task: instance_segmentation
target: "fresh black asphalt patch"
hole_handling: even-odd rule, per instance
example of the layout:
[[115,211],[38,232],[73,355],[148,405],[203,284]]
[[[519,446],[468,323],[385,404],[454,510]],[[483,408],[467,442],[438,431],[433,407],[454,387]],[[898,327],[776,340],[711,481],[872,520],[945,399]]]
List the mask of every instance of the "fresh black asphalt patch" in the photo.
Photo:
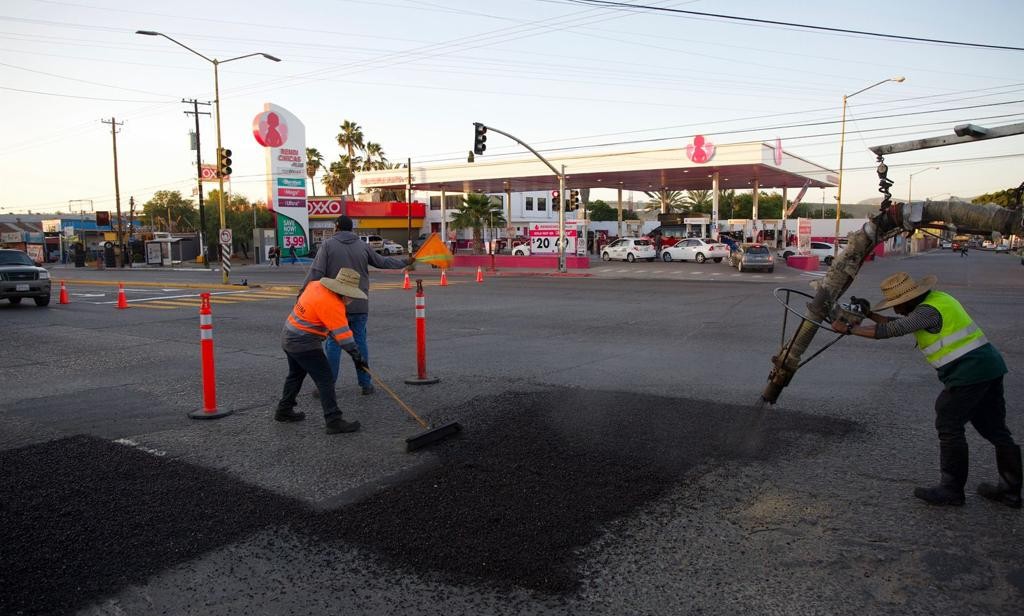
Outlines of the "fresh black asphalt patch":
[[856,424],[833,418],[775,410],[761,416],[753,409],[687,399],[565,389],[481,398],[445,413],[467,426],[464,435],[429,448],[442,460],[417,477],[389,487],[341,510],[326,513],[239,481],[226,474],[83,435],[0,453],[0,613],[65,613],[105,598],[132,584],[144,584],[150,576],[264,529],[286,524],[305,536],[328,570],[338,548],[357,546],[377,554],[394,569],[451,584],[525,589],[544,594],[569,594],[579,587],[580,552],[618,520],[635,513],[670,489],[683,488],[695,480],[698,467],[734,460],[765,463],[779,456],[811,456],[857,429]]
[[696,465],[742,459],[766,461],[782,455],[811,455],[857,428],[846,420],[780,411],[764,412],[707,401],[579,390],[489,396],[446,413],[447,419],[458,417],[467,425],[463,437],[431,447],[444,461],[412,482],[392,486],[332,516],[323,516],[305,527],[324,547],[338,541],[360,544],[377,552],[402,569],[453,584],[482,583],[500,588],[516,586],[546,594],[570,593],[578,588],[579,552],[616,520],[632,513],[670,489],[692,482]]

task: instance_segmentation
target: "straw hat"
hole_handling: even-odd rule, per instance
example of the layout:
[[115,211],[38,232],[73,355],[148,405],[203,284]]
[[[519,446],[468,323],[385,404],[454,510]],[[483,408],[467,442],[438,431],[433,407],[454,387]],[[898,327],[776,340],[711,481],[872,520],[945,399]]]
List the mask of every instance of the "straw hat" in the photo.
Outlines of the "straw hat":
[[324,277],[320,279],[320,283],[328,289],[340,295],[358,299],[367,299],[367,295],[358,287],[361,279],[360,274],[355,270],[348,268],[341,268],[335,278]]
[[888,277],[880,283],[880,287],[885,299],[883,302],[873,307],[873,311],[879,311],[893,306],[898,305],[922,295],[930,291],[937,281],[937,277],[933,275],[924,276],[920,282],[916,281],[904,272],[899,272]]

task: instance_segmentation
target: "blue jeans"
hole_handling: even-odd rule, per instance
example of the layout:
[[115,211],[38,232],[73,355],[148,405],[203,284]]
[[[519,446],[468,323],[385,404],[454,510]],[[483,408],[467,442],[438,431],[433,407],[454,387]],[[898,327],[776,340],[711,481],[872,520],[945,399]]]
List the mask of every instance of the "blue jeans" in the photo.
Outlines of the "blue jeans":
[[282,397],[278,404],[278,408],[284,410],[290,410],[295,407],[298,393],[307,374],[311,377],[318,389],[325,419],[329,420],[340,416],[341,412],[337,404],[335,389],[330,366],[323,352],[319,348],[311,351],[293,352],[285,351],[288,361],[289,371],[284,384]]
[[[353,333],[354,340],[364,360],[369,364],[369,358],[366,334],[366,327],[369,313],[361,313],[348,315],[349,326]],[[340,364],[342,349],[333,338],[328,337],[325,346],[325,353],[336,383],[340,370]],[[372,381],[368,373],[361,371],[357,371],[358,384],[362,387],[370,386]]]

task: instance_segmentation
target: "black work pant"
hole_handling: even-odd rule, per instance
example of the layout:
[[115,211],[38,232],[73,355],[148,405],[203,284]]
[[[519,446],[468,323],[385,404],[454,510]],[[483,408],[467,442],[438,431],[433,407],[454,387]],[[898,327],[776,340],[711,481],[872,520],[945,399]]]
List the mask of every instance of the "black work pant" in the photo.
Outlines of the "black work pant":
[[282,397],[277,407],[288,411],[295,407],[297,398],[303,382],[307,374],[312,378],[319,392],[325,419],[329,420],[335,417],[340,417],[341,412],[338,406],[335,391],[335,381],[331,367],[322,349],[318,348],[310,351],[294,352],[285,351],[288,360],[289,372],[285,380]]
[[1015,446],[1014,441],[1005,421],[1005,403],[1003,387],[1003,377],[970,385],[945,388],[935,402],[936,419],[935,423],[941,446],[966,447],[965,424],[970,421],[980,435],[997,447]]

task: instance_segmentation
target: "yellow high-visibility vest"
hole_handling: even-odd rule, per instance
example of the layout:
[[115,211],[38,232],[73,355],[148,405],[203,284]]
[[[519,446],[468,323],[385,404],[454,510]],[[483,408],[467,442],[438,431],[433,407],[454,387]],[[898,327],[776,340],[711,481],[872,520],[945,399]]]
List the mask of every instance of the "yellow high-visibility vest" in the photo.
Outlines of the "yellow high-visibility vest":
[[938,311],[942,319],[942,327],[939,333],[933,334],[924,329],[914,332],[918,347],[932,366],[937,369],[988,343],[983,331],[977,326],[959,302],[949,294],[938,291],[931,291],[921,305],[931,306]]

